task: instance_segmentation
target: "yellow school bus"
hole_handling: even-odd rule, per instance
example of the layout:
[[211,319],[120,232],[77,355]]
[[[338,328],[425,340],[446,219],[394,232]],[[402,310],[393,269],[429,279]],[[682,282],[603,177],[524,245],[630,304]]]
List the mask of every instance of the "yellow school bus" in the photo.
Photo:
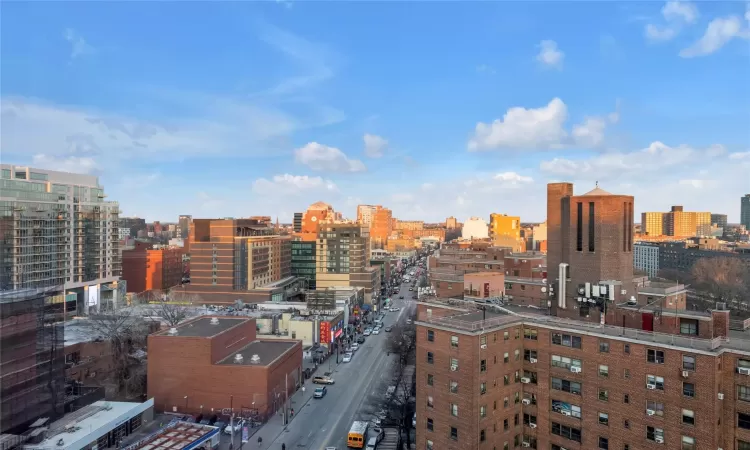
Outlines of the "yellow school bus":
[[354,421],[348,434],[347,444],[349,448],[364,448],[367,436],[368,422],[364,421]]

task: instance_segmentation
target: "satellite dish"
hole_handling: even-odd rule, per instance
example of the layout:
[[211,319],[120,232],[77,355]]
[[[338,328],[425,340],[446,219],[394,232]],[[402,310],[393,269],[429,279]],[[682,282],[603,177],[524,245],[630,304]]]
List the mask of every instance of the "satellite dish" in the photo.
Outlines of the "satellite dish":
[[541,287],[541,292],[544,293],[547,291],[546,287]]

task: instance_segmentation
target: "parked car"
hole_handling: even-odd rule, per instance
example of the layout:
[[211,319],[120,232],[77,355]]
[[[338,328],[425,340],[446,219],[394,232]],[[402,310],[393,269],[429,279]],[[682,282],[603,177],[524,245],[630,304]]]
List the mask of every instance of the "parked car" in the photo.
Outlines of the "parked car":
[[322,384],[331,385],[335,383],[334,379],[328,376],[317,376],[313,378],[313,383],[316,384]]
[[[356,343],[361,344],[363,344],[365,341],[365,337],[363,336],[358,337],[358,338]],[[354,344],[352,344],[353,350],[354,348]]]
[[372,329],[371,331],[369,328],[365,330],[364,329],[363,336],[370,336],[372,332]]
[[315,391],[314,392],[314,398],[323,398],[327,393],[327,388],[324,386],[320,386],[322,387],[316,387]]
[[410,286],[409,291],[413,291],[414,290],[412,286],[411,288]]
[[352,353],[345,353],[343,357],[343,362],[346,363],[351,362],[352,358]]
[[234,425],[227,425],[224,429],[224,433],[227,434],[232,434],[232,430],[233,428],[235,434],[236,433],[241,432],[243,425],[244,427],[245,421],[242,420],[235,422]]
[[404,299],[404,297],[405,296],[401,295],[400,294],[399,299]]
[[380,328],[375,328],[372,333],[374,335],[378,335],[380,332]]
[[359,347],[359,341],[352,344],[351,348],[353,352],[357,351]]

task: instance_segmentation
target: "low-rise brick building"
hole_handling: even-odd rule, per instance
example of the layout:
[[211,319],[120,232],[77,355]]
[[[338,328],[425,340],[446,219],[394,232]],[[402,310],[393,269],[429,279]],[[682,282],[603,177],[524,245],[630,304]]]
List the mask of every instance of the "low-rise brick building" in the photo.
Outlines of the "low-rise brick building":
[[251,409],[262,417],[282,408],[287,396],[295,391],[302,379],[302,343],[297,340],[258,340],[256,336],[256,324],[253,318],[225,317],[208,317],[204,316],[184,323],[174,328],[150,335],[148,339],[148,396],[154,398],[156,410],[184,413],[191,413],[215,411],[230,407]]
[[[541,449],[685,449],[750,449],[750,340],[746,332],[729,330],[728,311],[720,310],[708,312],[664,311],[615,310],[607,315],[607,324],[595,324],[548,316],[536,309],[511,306],[484,311],[464,310],[435,302],[418,304],[417,341],[416,449],[511,449],[523,447]],[[625,327],[608,324],[624,317]]]

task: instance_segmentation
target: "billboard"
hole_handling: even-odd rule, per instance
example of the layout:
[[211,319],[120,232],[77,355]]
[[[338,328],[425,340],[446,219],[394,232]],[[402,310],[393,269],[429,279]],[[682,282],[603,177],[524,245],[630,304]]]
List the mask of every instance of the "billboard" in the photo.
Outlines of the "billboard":
[[320,343],[323,343],[327,344],[331,342],[331,334],[330,323],[321,320],[320,325]]
[[95,306],[99,304],[100,298],[100,285],[92,285],[88,286],[87,293],[87,302],[88,306]]

